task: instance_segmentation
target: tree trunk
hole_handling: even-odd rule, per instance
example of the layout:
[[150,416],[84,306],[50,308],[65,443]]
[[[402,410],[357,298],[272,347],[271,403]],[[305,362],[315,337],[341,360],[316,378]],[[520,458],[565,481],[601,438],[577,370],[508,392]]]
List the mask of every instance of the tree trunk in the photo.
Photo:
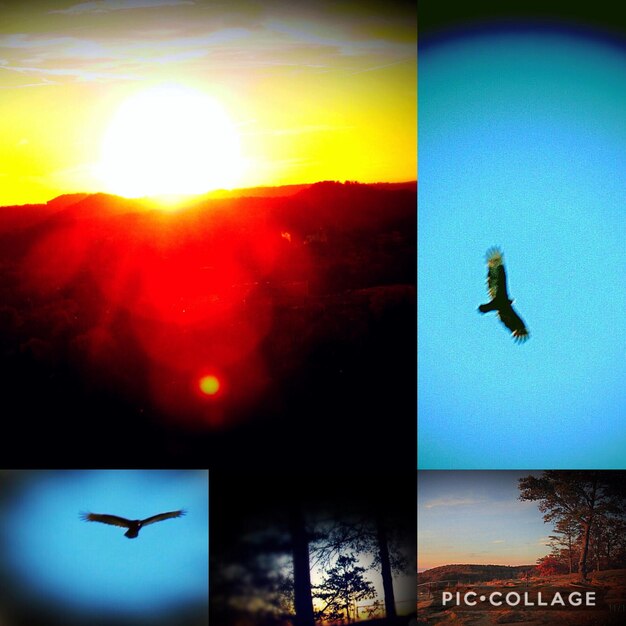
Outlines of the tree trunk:
[[568,556],[569,570],[569,574],[572,574],[573,570],[572,546],[572,540],[571,535],[568,535]]
[[377,537],[381,566],[381,573],[383,585],[385,608],[386,617],[389,622],[395,621],[397,617],[396,613],[394,592],[387,533],[382,513],[379,508],[376,515]]
[[582,544],[579,565],[579,578],[582,583],[587,580],[587,559],[591,532],[594,515],[596,500],[597,476],[593,479],[593,485],[592,492],[589,499],[589,504],[588,508],[589,512],[583,522],[583,531]]
[[315,626],[312,600],[309,555],[309,545],[304,516],[300,504],[296,503],[292,506],[290,524],[292,544],[294,585],[294,601],[295,613],[294,626]]
[[586,581],[587,577],[587,560],[589,545],[591,526],[591,521],[584,521],[583,529],[583,533],[581,551],[579,562],[579,575],[580,581]]

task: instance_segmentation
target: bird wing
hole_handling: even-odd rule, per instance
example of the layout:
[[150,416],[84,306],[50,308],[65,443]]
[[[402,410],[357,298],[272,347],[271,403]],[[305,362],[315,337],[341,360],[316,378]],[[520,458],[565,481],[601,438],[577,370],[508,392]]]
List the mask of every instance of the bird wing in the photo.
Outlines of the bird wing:
[[497,248],[490,248],[487,252],[487,264],[488,266],[487,281],[488,292],[492,300],[508,300],[506,274],[503,263],[502,252]]
[[167,512],[158,514],[142,520],[142,526],[154,523],[160,521],[172,518],[176,518],[185,515],[185,510],[176,510],[178,511]]
[[504,306],[499,309],[498,314],[503,323],[511,332],[516,342],[522,342],[527,340],[529,336],[529,333],[522,319],[515,311],[511,305]]
[[131,527],[131,523],[128,519],[113,515],[92,513],[82,513],[81,516],[83,520],[93,522],[99,522],[111,525],[129,528]]

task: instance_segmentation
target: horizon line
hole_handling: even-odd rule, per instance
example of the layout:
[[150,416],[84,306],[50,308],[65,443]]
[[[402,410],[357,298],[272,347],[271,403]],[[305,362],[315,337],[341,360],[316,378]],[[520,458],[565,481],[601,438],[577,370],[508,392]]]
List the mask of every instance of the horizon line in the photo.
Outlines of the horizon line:
[[54,196],[45,202],[26,202],[18,204],[0,204],[0,207],[28,206],[45,205],[59,198],[67,196],[82,195],[86,197],[91,196],[103,195],[133,201],[162,201],[168,198],[185,199],[206,198],[214,194],[232,194],[245,191],[265,189],[277,189],[295,187],[310,187],[321,183],[356,184],[365,186],[384,185],[418,185],[418,178],[406,180],[394,181],[378,181],[365,183],[357,180],[334,180],[328,179],[307,183],[291,183],[280,185],[256,185],[245,187],[219,188],[199,193],[189,194],[180,193],[149,195],[131,197],[104,191],[67,191]]
[[518,565],[501,564],[493,563],[447,563],[445,564],[432,566],[430,567],[419,567],[418,565],[417,572],[420,573],[425,573],[423,572],[443,567],[452,567],[471,566],[494,567],[523,567],[530,566],[535,567],[537,563],[531,564],[527,563],[523,563]]

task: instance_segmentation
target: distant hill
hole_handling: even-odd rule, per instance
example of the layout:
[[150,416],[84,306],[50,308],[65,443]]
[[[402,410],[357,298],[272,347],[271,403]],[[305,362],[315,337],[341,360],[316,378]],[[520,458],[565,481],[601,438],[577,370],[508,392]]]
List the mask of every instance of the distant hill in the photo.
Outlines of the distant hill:
[[258,197],[267,198],[292,196],[304,191],[312,187],[328,185],[335,186],[352,186],[359,185],[365,187],[389,191],[407,190],[415,192],[417,188],[417,181],[389,183],[372,183],[368,184],[348,181],[343,183],[332,181],[325,181],[311,184],[303,184],[287,185],[271,187],[257,187],[228,190],[216,190],[208,193],[203,196],[205,198],[224,198],[247,197]]
[[392,183],[375,183],[367,185],[378,189],[389,190],[402,190],[417,191],[417,180],[413,181],[402,182]]
[[456,580],[462,582],[472,583],[477,582],[485,582],[498,579],[502,580],[518,578],[527,571],[533,569],[534,565],[511,566],[493,565],[461,564],[453,564],[434,568],[418,573],[418,583],[435,582],[443,580]]
[[15,205],[0,207],[0,234],[11,231],[27,228],[47,218],[52,212],[48,206],[44,204],[29,204],[25,205]]
[[75,193],[71,194],[64,194],[57,197],[47,202],[47,206],[59,209],[65,208],[71,205],[81,201],[88,197],[91,194],[83,193]]
[[[331,189],[335,191],[342,188],[355,189],[355,188],[372,189],[387,191],[404,191],[417,192],[417,181],[412,181],[388,183],[363,183],[348,181],[344,182],[334,181],[323,181],[317,183],[299,184],[276,186],[265,186],[231,189],[232,190],[219,189],[207,193],[189,197],[189,204],[195,204],[204,200],[236,198],[282,198],[296,195],[309,189]],[[46,203],[49,208],[61,209],[82,201],[91,196],[105,196],[112,200],[115,196],[111,194],[95,193],[73,193],[59,195]],[[144,198],[136,200],[146,200],[150,198]]]
[[212,191],[201,196],[208,199],[219,198],[254,197],[261,197],[265,198],[276,197],[285,197],[293,195],[311,186],[310,184],[300,184],[296,185],[288,185],[272,187],[259,187],[225,190],[221,189]]
[[[402,191],[417,192],[417,181],[386,183],[361,183],[349,181],[344,182],[332,181],[324,181],[316,183],[242,188],[229,190],[219,189],[203,194],[188,197],[187,204],[195,205],[207,200],[246,198],[284,198],[298,195],[312,188],[316,194],[330,191],[335,194],[342,189],[348,189],[353,192],[357,189],[373,189],[385,191]],[[11,218],[16,226],[20,218],[27,224],[43,216],[48,216],[52,212],[61,210],[88,200],[91,204],[94,199],[100,204],[106,203],[124,207],[128,210],[134,203],[143,204],[150,203],[150,197],[130,199],[105,193],[67,193],[56,197],[43,204],[29,204],[1,207],[0,209],[10,209]],[[0,220],[7,220],[6,216],[9,211],[1,211]],[[20,209],[21,217],[16,219],[14,213],[16,209]]]
[[[14,424],[11,438],[4,437],[0,450],[6,465],[19,463],[17,455],[31,439],[34,429],[42,440],[55,440],[48,453],[55,457],[75,454],[75,439],[89,441],[96,431],[101,455],[112,449],[129,459],[148,439],[154,453],[168,459],[211,458],[212,465],[230,467],[234,458],[245,458],[247,463],[283,468],[286,456],[315,459],[320,455],[318,438],[305,436],[304,423],[357,451],[371,450],[390,467],[415,451],[410,438],[397,438],[398,429],[414,417],[417,199],[415,187],[326,182],[300,187],[244,192],[238,197],[210,198],[202,196],[186,198],[171,208],[145,198],[129,199],[107,194],[62,195],[46,204],[0,207],[0,371],[3,393],[3,417]],[[226,391],[209,404],[197,391],[197,375],[206,368],[219,372]],[[76,465],[106,464],[107,456],[95,456],[93,446],[84,445]],[[376,424],[383,415],[389,428],[375,434],[363,424]]]

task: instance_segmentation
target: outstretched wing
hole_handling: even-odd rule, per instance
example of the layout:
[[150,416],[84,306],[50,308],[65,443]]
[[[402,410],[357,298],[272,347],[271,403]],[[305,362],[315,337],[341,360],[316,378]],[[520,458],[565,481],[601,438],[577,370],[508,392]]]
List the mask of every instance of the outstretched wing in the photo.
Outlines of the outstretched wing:
[[175,511],[162,513],[156,515],[142,520],[142,526],[154,523],[160,521],[172,518],[176,518],[185,515],[186,512],[183,510],[179,510]]
[[506,279],[506,274],[503,263],[503,256],[501,250],[494,246],[487,251],[486,258],[488,267],[487,282],[488,292],[492,300],[504,300],[508,301],[508,297]]
[[99,522],[111,525],[129,528],[131,527],[131,523],[128,519],[117,516],[105,514],[87,513],[82,513],[81,518],[85,521],[95,522]]
[[527,340],[529,336],[529,333],[523,321],[510,304],[508,304],[499,309],[498,314],[503,323],[512,333],[513,338],[517,342],[523,342]]

